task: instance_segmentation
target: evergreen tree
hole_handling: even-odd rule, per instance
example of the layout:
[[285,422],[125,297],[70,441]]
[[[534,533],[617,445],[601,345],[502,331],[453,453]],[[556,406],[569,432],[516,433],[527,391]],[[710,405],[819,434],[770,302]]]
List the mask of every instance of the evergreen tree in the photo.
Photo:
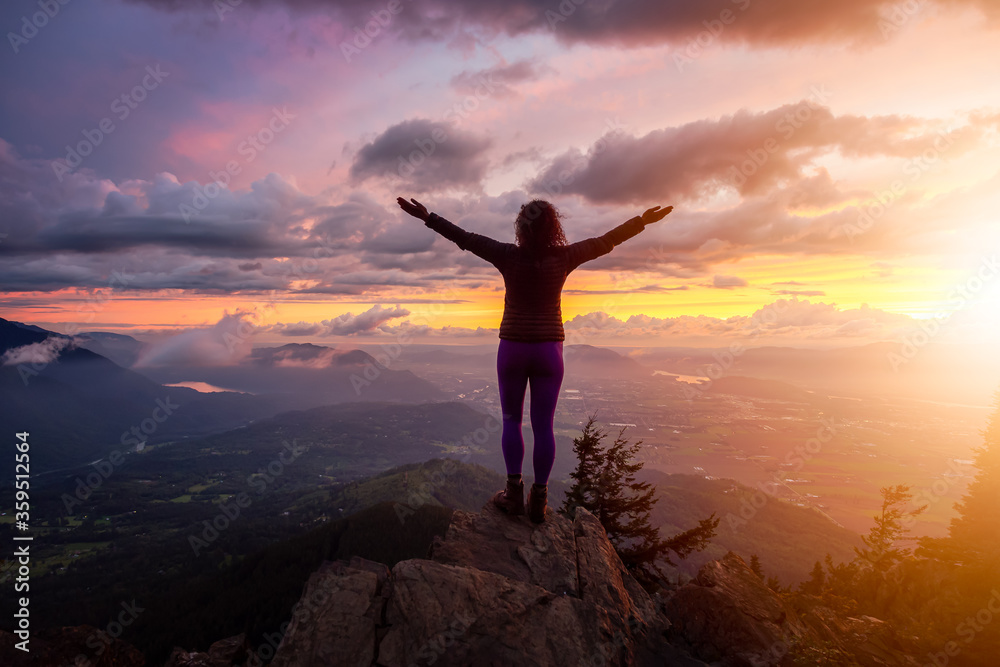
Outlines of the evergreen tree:
[[757,554],[752,554],[749,565],[750,569],[762,580],[764,580],[764,577],[762,569],[759,558]]
[[800,584],[800,591],[807,594],[816,595],[822,595],[825,589],[826,579],[826,575],[822,564],[817,560],[808,580]]
[[882,504],[880,513],[874,516],[875,524],[867,536],[861,536],[866,548],[854,548],[857,555],[855,562],[864,569],[869,569],[877,575],[884,575],[892,565],[910,555],[910,548],[898,544],[908,538],[908,528],[909,520],[926,510],[927,505],[912,509],[904,509],[912,498],[909,485],[897,485],[881,488]]
[[574,481],[565,496],[560,512],[571,516],[577,507],[584,507],[601,518],[596,509],[603,505],[604,490],[597,484],[602,457],[601,439],[607,434],[594,426],[595,417],[591,416],[584,428],[581,436],[573,439],[573,448],[578,460],[577,468],[569,475]]
[[994,576],[1000,575],[1000,391],[994,397],[994,410],[984,431],[984,445],[975,450],[975,462],[978,472],[962,499],[954,505],[959,515],[951,520],[948,538],[925,538],[921,540],[920,554],[933,556],[945,560],[992,572]]
[[595,426],[595,417],[591,415],[580,437],[574,439],[574,449],[579,463],[571,476],[573,480],[560,511],[571,516],[578,507],[583,507],[595,515],[607,532],[609,539],[630,572],[647,588],[655,586],[658,579],[666,579],[660,564],[676,565],[670,558],[670,552],[682,559],[694,551],[703,549],[714,535],[719,521],[714,514],[700,521],[698,526],[665,539],[661,537],[658,528],[650,525],[650,514],[656,502],[655,489],[650,483],[636,481],[636,475],[644,465],[635,459],[642,441],[631,444],[624,436],[624,427],[609,447],[602,444],[607,432]]
[[834,565],[831,554],[827,553],[824,560],[825,565],[824,588],[823,595],[825,604],[836,610],[843,616],[854,616],[858,610],[857,600],[858,584],[860,569],[856,562],[852,561]]

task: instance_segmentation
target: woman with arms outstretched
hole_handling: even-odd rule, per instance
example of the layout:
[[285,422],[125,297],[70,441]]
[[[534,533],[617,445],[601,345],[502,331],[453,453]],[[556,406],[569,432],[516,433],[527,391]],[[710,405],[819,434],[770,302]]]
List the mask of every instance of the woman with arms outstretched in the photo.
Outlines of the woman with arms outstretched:
[[525,514],[522,474],[524,447],[521,428],[526,387],[531,386],[530,419],[534,439],[533,462],[535,477],[527,502],[527,514],[534,523],[543,522],[547,503],[547,483],[555,458],[554,416],[563,374],[563,342],[565,337],[561,312],[561,292],[567,276],[580,265],[610,252],[613,248],[642,231],[646,225],[660,220],[672,211],[672,207],[653,207],[601,236],[567,245],[557,209],[547,201],[534,200],[522,206],[515,222],[516,244],[503,243],[482,235],[466,231],[428,210],[416,200],[399,197],[396,202],[407,213],[424,221],[428,227],[495,266],[503,276],[506,289],[497,360],[498,383],[503,419],[502,450],[508,475],[506,488],[493,497],[494,505],[513,516]]

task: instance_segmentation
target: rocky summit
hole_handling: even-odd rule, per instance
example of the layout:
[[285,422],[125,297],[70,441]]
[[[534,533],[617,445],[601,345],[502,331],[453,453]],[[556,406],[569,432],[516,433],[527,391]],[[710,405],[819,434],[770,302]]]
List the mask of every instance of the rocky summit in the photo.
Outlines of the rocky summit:
[[327,563],[311,577],[272,664],[276,666],[319,665],[406,667],[413,665],[547,666],[552,665],[704,665],[669,643],[670,623],[655,602],[626,570],[595,516],[580,509],[573,520],[550,512],[544,524],[534,525],[526,517],[509,517],[488,504],[480,513],[456,512],[445,537],[434,542],[429,558],[402,561],[392,569],[356,558],[349,563]]
[[527,518],[506,516],[489,503],[477,514],[457,510],[444,538],[436,538],[428,558],[402,561],[393,568],[361,559],[326,564],[311,576],[272,664],[276,667],[335,665],[349,667],[407,667],[434,665],[443,667],[678,666],[759,667],[796,664],[793,648],[801,659],[813,647],[837,651],[864,666],[916,664],[899,652],[899,641],[888,626],[875,618],[836,619],[825,607],[797,611],[767,587],[736,553],[706,564],[694,580],[671,591],[650,596],[624,567],[597,518],[580,508],[573,519],[549,511],[544,524],[534,525]]
[[[738,555],[731,553],[704,566],[693,581],[650,596],[627,571],[597,518],[580,508],[572,519],[549,511],[543,524],[535,525],[525,517],[509,517],[489,503],[478,513],[456,511],[444,537],[436,537],[427,558],[400,561],[393,568],[360,558],[325,563],[310,576],[270,664],[276,667],[559,667],[666,666],[767,667],[812,664],[847,664],[867,667],[917,665],[890,624],[868,616],[848,617],[823,606],[820,598],[799,597],[794,606],[768,588]],[[176,648],[165,667],[256,667],[264,656],[253,655],[244,635],[219,640],[205,653]],[[122,645],[107,665],[143,665],[141,658]],[[69,646],[59,649],[67,656],[76,649]]]

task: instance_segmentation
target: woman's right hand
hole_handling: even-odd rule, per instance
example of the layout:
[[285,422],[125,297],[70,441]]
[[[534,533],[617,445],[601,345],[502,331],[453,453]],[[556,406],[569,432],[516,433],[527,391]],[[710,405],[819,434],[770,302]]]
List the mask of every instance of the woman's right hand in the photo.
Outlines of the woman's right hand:
[[424,221],[427,221],[429,214],[425,206],[416,200],[411,198],[409,201],[401,197],[397,197],[397,202],[402,209],[407,213]]
[[651,223],[656,222],[662,219],[672,211],[673,207],[669,206],[665,208],[661,208],[660,206],[656,206],[645,211],[640,217],[645,226]]

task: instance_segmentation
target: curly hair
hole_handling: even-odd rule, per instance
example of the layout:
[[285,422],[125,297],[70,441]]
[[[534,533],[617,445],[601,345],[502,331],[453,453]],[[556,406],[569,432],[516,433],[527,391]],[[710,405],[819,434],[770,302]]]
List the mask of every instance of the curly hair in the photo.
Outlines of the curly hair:
[[561,224],[561,215],[554,205],[546,201],[535,199],[522,206],[515,222],[516,243],[520,247],[532,249],[541,249],[568,245]]

